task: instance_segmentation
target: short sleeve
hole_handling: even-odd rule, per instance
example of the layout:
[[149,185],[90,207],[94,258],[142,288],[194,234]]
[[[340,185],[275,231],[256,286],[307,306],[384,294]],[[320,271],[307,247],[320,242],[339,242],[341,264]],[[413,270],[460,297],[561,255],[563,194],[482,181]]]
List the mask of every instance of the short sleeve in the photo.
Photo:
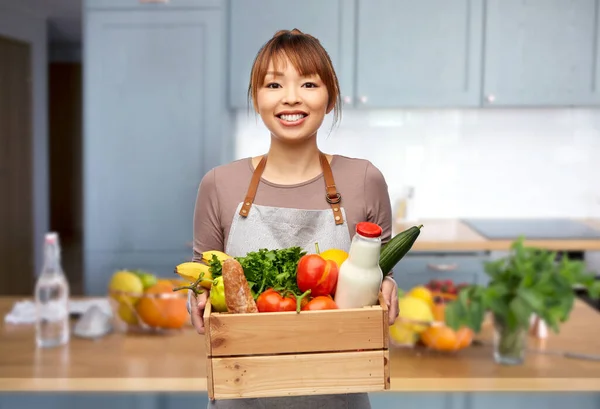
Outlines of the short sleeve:
[[224,251],[224,235],[220,220],[220,210],[216,179],[216,172],[213,168],[202,179],[199,186],[196,201],[193,220],[193,261],[200,261],[202,252],[213,250]]
[[392,215],[391,202],[387,184],[383,175],[378,168],[369,162],[366,169],[365,180],[365,196],[367,215],[367,221],[378,224],[382,229],[382,243],[385,244],[391,239],[392,233]]

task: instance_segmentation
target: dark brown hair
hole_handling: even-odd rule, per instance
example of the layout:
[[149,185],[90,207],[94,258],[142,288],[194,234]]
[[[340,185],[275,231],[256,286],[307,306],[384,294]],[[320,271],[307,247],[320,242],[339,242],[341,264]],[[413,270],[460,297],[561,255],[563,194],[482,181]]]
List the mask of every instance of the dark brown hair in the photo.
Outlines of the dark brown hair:
[[257,108],[256,97],[258,90],[262,85],[271,60],[276,67],[287,57],[299,74],[305,76],[318,74],[328,90],[328,111],[333,105],[334,111],[334,124],[339,120],[341,101],[338,79],[329,55],[316,38],[297,29],[292,30],[280,30],[266,43],[261,47],[253,63],[248,90],[248,99],[252,101],[255,109]]

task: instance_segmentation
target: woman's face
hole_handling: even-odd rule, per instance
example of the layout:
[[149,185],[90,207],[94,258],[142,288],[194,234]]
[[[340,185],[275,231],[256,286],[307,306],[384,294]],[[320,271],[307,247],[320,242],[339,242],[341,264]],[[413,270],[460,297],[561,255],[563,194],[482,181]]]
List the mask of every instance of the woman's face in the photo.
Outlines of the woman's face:
[[286,58],[277,72],[272,61],[269,65],[263,84],[259,87],[256,98],[258,111],[263,121],[274,137],[282,141],[294,143],[301,142],[315,136],[324,119],[325,115],[332,110],[328,108],[328,90],[318,75],[303,77],[298,73],[291,62]]

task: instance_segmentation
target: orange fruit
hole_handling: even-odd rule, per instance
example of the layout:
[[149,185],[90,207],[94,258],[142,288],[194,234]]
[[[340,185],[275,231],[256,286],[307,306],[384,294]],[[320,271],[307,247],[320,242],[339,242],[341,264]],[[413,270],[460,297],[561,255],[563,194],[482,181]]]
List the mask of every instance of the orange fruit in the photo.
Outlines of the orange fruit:
[[[442,326],[434,326],[427,328],[424,332],[420,334],[421,340],[427,347],[440,351],[456,351],[468,347],[472,342],[474,334],[470,328],[464,327],[456,331],[444,325]],[[445,304],[435,304],[433,310],[434,320],[438,322],[445,322]]]
[[[153,286],[149,287],[136,305],[136,310],[141,320],[150,327],[166,329],[178,329],[184,326],[188,319],[188,314],[186,306],[187,298],[187,293],[183,292],[173,292],[173,282],[170,280],[160,279]],[[164,294],[165,298],[156,297],[152,295],[161,295]]]

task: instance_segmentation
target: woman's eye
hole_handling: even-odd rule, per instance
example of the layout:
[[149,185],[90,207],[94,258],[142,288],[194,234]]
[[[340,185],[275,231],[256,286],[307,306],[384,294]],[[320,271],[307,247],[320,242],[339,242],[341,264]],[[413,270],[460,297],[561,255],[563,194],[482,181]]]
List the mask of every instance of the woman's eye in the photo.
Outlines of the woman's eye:
[[308,88],[315,88],[318,86],[314,83],[310,82],[306,83],[303,85],[306,86]]
[[278,88],[281,86],[277,83],[270,83],[265,86],[268,88]]

